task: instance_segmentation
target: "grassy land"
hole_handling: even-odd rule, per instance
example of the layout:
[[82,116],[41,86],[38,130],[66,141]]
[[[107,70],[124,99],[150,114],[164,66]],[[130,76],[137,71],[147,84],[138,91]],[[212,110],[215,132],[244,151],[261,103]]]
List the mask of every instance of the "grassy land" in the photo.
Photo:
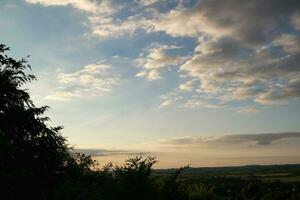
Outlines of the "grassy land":
[[[294,164],[290,165],[268,165],[264,166],[260,165],[242,166],[238,167],[215,167],[195,168],[191,168],[184,170],[180,178],[183,180],[203,180],[220,178],[225,179],[231,179],[254,180],[258,180],[270,182],[274,181],[291,182],[300,182],[300,164]],[[162,170],[155,170],[155,175],[168,175],[173,173],[176,169],[166,169]]]

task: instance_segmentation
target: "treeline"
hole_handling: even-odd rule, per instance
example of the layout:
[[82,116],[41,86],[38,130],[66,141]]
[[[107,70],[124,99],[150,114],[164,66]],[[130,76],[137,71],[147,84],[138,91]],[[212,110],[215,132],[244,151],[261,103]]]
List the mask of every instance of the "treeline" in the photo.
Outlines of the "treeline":
[[206,200],[295,200],[300,199],[300,182],[290,183],[284,183],[279,181],[271,182],[263,182],[259,180],[245,180],[238,178],[225,178],[219,177],[200,180],[182,179],[181,174],[187,168],[181,168],[168,175],[157,175],[153,172],[152,167],[156,160],[152,158],[141,159],[143,157],[138,157],[127,160],[123,167],[115,167],[109,164],[101,169],[88,171],[80,176],[74,177],[68,180],[55,191],[54,200],[76,199],[80,200],[87,199],[97,200],[95,199],[112,200],[122,199],[129,200]]
[[100,168],[98,164],[89,156],[74,152],[60,132],[63,127],[52,127],[48,125],[49,118],[43,115],[49,107],[37,107],[32,101],[28,92],[23,85],[36,79],[34,75],[28,74],[30,66],[25,59],[16,60],[5,53],[10,49],[4,45],[0,45],[0,181],[1,199],[8,200],[28,199],[33,200],[150,200],[186,200],[239,199],[300,199],[298,184],[292,185],[280,183],[270,189],[260,182],[238,183],[219,180],[208,181],[192,181],[180,179],[179,177],[184,167],[168,175],[158,175],[153,172],[152,168],[156,161],[154,158],[146,158],[138,157],[127,160],[123,166],[114,166],[110,164]]

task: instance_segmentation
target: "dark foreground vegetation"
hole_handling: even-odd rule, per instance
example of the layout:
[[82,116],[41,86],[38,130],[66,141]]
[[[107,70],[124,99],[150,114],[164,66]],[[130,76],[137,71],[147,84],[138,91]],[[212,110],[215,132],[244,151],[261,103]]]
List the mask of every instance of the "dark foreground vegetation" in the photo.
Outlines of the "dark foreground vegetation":
[[243,199],[269,199],[276,200],[289,199],[293,200],[300,199],[300,186],[298,181],[284,181],[276,180],[264,181],[260,176],[276,177],[281,173],[288,173],[292,177],[299,177],[299,166],[293,167],[288,170],[278,172],[275,166],[273,173],[253,171],[254,165],[249,172],[231,169],[230,173],[225,169],[199,169],[183,168],[175,170],[151,170],[156,161],[154,158],[144,158],[138,157],[127,160],[123,166],[115,166],[108,164],[102,168],[89,156],[74,152],[65,139],[60,133],[61,127],[51,127],[46,123],[50,120],[43,114],[49,107],[36,107],[30,97],[28,91],[22,86],[36,78],[26,72],[31,68],[24,59],[16,60],[5,54],[8,49],[5,45],[0,45],[0,187],[1,193],[0,199],[9,200],[22,199],[43,200],[177,200]]

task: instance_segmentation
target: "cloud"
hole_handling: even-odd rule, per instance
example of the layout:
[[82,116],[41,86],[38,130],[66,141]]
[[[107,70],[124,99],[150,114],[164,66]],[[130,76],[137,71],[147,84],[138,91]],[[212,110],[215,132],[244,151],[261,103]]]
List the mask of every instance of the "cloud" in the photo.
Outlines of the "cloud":
[[200,138],[185,136],[187,137],[173,138],[166,140],[161,141],[161,144],[170,145],[176,145],[174,146],[181,145],[188,145],[193,144],[200,143],[204,140],[201,138]]
[[126,35],[132,35],[136,30],[141,29],[148,29],[149,24],[142,20],[138,19],[138,17],[132,16],[126,19],[119,19],[112,16],[93,15],[88,18],[90,23],[92,33],[96,36],[101,39],[114,38]]
[[137,2],[143,6],[149,6],[155,3],[159,2],[159,0],[140,0]]
[[280,133],[271,133],[251,134],[229,135],[205,137],[188,137],[175,138],[162,141],[159,143],[162,145],[174,147],[179,146],[186,146],[188,147],[195,146],[213,147],[212,148],[219,146],[224,146],[245,145],[245,144],[252,145],[259,145],[263,146],[267,145],[271,145],[276,141],[284,139],[293,138],[300,138],[300,132],[284,132]]
[[204,34],[216,38],[227,37],[243,43],[245,45],[253,45],[262,44],[269,40],[270,35],[267,33],[278,26],[285,25],[290,19],[292,14],[296,13],[297,9],[299,12],[299,2],[295,0],[282,1],[280,0],[268,0],[264,1],[256,0],[250,2],[246,0],[226,0],[221,3],[217,0],[201,0],[195,7],[191,9],[179,7],[176,9],[172,10],[153,23],[157,31],[163,31],[174,36],[181,36],[198,37]]
[[158,107],[160,109],[173,106],[177,106],[180,105],[180,107],[183,103],[184,99],[183,97],[179,95],[179,91],[177,90],[170,92],[166,94],[161,95],[160,98],[161,103],[160,104]]
[[24,0],[28,3],[33,4],[39,4],[45,6],[71,6],[79,10],[85,11],[91,13],[97,13],[103,15],[103,14],[107,15],[111,14],[115,12],[115,10],[111,4],[110,1],[106,0],[97,1],[89,0]]
[[118,150],[100,149],[85,149],[77,148],[79,149],[75,149],[75,152],[83,153],[87,155],[90,155],[94,157],[105,156],[119,155],[136,156],[149,154],[149,152],[136,151],[122,150]]
[[288,102],[286,101],[288,100],[298,98],[300,97],[300,78],[299,74],[295,74],[295,76],[291,76],[290,75],[289,80],[284,80],[287,82],[283,84],[281,84],[273,85],[269,90],[261,94],[256,100],[258,102],[264,104],[280,104]]
[[293,14],[290,20],[292,25],[296,30],[300,30],[300,12]]
[[188,100],[187,100],[184,105],[185,107],[194,109],[203,108],[222,108],[223,106],[224,105],[214,103],[214,104],[207,100],[199,98],[192,98]]
[[164,101],[159,105],[159,108],[164,108],[169,106],[172,105],[173,101],[170,99],[168,99]]
[[27,3],[34,4],[39,4],[43,6],[70,6],[78,10],[86,12],[88,16],[88,25],[91,30],[92,34],[93,34],[101,39],[106,39],[110,37],[117,37],[121,36],[125,34],[131,34],[139,27],[143,25],[142,21],[137,19],[133,17],[129,17],[128,19],[124,20],[119,19],[115,16],[123,8],[118,4],[113,4],[113,1],[105,0],[98,1],[88,0],[26,0]]
[[[181,71],[186,73],[193,79],[198,78],[200,82],[200,91],[210,94],[215,94],[216,98],[222,100],[239,100],[252,99],[257,102],[264,104],[271,104],[284,102],[294,98],[298,98],[300,94],[297,88],[299,80],[300,70],[299,66],[300,56],[298,49],[298,36],[292,35],[284,35],[272,42],[276,46],[280,46],[284,53],[279,57],[268,49],[264,49],[246,54],[246,50],[237,45],[235,42],[213,41],[209,41],[199,44],[193,56],[189,59],[180,67]],[[245,53],[241,58],[244,51]]]
[[146,76],[149,80],[153,80],[160,79],[161,78],[160,73],[158,70],[150,70],[147,74],[147,76]]
[[179,48],[176,46],[164,45],[160,45],[156,47],[150,49],[148,54],[145,58],[141,58],[140,60],[140,64],[143,68],[148,69],[158,69],[163,68],[174,65],[178,64],[178,62],[182,59],[178,56],[170,55],[166,53],[167,50]]
[[[300,47],[299,32],[286,30],[286,25],[298,31],[299,19],[300,3],[294,0],[286,1],[274,0],[276,1],[262,1],[228,0],[224,1],[220,4],[218,0],[202,0],[195,7],[191,8],[178,7],[167,13],[161,15],[156,19],[152,20],[154,31],[161,31],[174,37],[190,37],[198,39],[198,46],[195,48],[194,53],[180,68],[180,72],[189,75],[193,81],[196,77],[199,81],[198,92],[214,98],[218,101],[226,102],[231,101],[252,100],[261,104],[272,104],[285,103],[292,99],[299,98],[300,94],[297,88],[299,80],[300,69],[299,66],[300,57],[299,50]],[[205,105],[203,99],[195,101],[190,99],[188,104],[193,105]],[[184,90],[193,90],[182,83],[179,87]]]
[[74,92],[64,91],[59,91],[57,92],[56,92],[52,94],[46,96],[45,99],[49,100],[58,101],[69,101],[75,98],[80,97],[80,94]]
[[[174,7],[169,6],[169,10],[162,11],[156,8],[158,1],[154,0],[148,1],[143,0],[130,2],[129,5],[117,3],[113,1],[67,0],[58,1],[42,0],[25,0],[29,3],[47,6],[70,6],[86,12],[92,34],[101,39],[119,37],[136,33],[140,30],[141,34],[148,34],[160,32],[175,38],[180,37],[197,39],[197,45],[192,54],[183,55],[173,54],[177,46],[160,44],[152,45],[137,59],[138,65],[141,69],[135,76],[154,80],[162,78],[164,73],[172,68],[180,66],[179,75],[185,75],[185,83],[176,86],[183,92],[195,93],[188,99],[182,101],[183,105],[189,105],[193,107],[202,106],[207,102],[207,107],[212,107],[212,101],[207,101],[207,98],[212,99],[218,104],[225,104],[231,101],[241,101],[250,100],[257,103],[269,105],[285,103],[293,99],[299,99],[300,95],[299,87],[300,75],[300,0],[255,0],[251,1],[245,0],[225,0],[221,2],[217,0],[201,0],[192,7],[185,7],[180,2]],[[194,95],[202,95],[195,101]],[[72,96],[64,92],[63,96]]]
[[160,74],[167,68],[170,67],[176,66],[183,62],[185,58],[185,57],[177,55],[173,55],[167,52],[174,49],[178,49],[179,47],[172,45],[161,45],[153,44],[149,46],[155,46],[150,48],[147,51],[147,55],[137,59],[138,66],[142,68],[143,70],[135,75],[138,77],[145,77],[149,79],[149,80],[153,80],[161,78]]
[[299,38],[295,35],[291,34],[283,34],[274,39],[273,44],[282,48],[286,53],[291,54],[297,54],[300,50],[300,42]]
[[257,113],[260,111],[256,108],[252,107],[247,107],[245,108],[241,108],[236,111],[239,113],[246,114]]
[[195,80],[188,80],[190,81],[186,81],[186,82],[179,85],[179,88],[180,90],[188,92],[193,90],[194,86],[194,84]]
[[287,20],[297,30],[299,26],[299,2],[295,0],[282,1],[280,0],[270,0],[262,1],[256,0],[250,2],[246,0],[224,0],[221,5],[218,0],[203,0],[198,2],[194,8],[186,8],[179,2],[177,7],[167,12],[160,12],[153,7],[149,10],[148,6],[155,4],[157,0],[146,1],[142,0],[129,4],[134,7],[141,5],[140,9],[134,8],[130,10],[136,10],[126,17],[118,17],[119,11],[126,7],[125,4],[115,3],[112,1],[104,0],[100,1],[84,0],[26,0],[27,3],[38,4],[45,6],[71,6],[77,9],[89,12],[90,14],[89,18],[92,32],[101,37],[113,37],[131,33],[138,29],[143,29],[147,32],[164,32],[172,36],[192,37],[197,38],[204,36],[208,36],[216,39],[226,37],[250,46],[263,44],[270,40],[270,33],[279,26],[286,25]]
[[58,83],[60,86],[60,91],[58,91],[45,97],[45,98],[50,100],[65,101],[71,100],[78,97],[89,97],[98,96],[111,91],[112,87],[119,84],[119,75],[113,73],[110,66],[106,64],[102,63],[93,64],[87,65],[80,69],[74,72],[70,73],[58,73],[56,78]]
[[216,101],[216,100],[213,96],[209,96],[205,94],[197,92],[197,94],[194,94],[195,90],[193,84],[196,85],[196,81],[192,80],[191,82],[185,82],[184,84],[180,84],[179,87],[174,89],[173,91],[166,94],[160,96],[161,104],[160,102],[159,108],[174,106],[182,108],[197,109],[207,108],[212,109],[222,108],[226,105],[224,103],[220,101]]

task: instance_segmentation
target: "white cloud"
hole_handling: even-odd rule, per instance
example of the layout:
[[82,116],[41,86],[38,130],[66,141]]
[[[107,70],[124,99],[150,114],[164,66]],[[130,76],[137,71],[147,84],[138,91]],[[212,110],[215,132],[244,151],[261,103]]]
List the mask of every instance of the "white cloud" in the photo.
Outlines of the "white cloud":
[[115,10],[111,4],[110,1],[106,0],[99,1],[87,0],[26,0],[27,3],[34,4],[40,4],[44,6],[71,6],[77,9],[92,13],[95,13],[103,15],[109,15],[115,12]]
[[195,80],[188,80],[190,81],[186,81],[186,82],[179,85],[179,89],[183,91],[187,91],[188,92],[193,90],[194,86],[193,86],[195,82]]
[[184,104],[185,107],[194,109],[205,108],[219,108],[223,107],[223,105],[209,102],[208,100],[199,98],[194,98],[187,100]]
[[81,96],[79,95],[81,94],[74,93],[76,92],[62,91],[58,91],[60,92],[56,92],[50,95],[48,95],[44,98],[47,100],[60,101],[68,101]]
[[149,80],[156,80],[162,78],[160,75],[159,71],[154,69],[152,70],[145,71],[145,70],[140,72],[136,74],[136,77],[145,77]]
[[159,108],[164,108],[169,106],[174,102],[170,99],[168,99],[164,101],[160,104]]
[[175,90],[175,91],[170,92],[166,94],[161,95],[160,98],[160,102],[161,102],[159,106],[157,107],[159,108],[163,108],[173,106],[182,106],[182,105],[185,100],[180,94],[180,92],[179,90]]
[[149,6],[157,2],[159,2],[159,0],[140,0],[137,2],[143,6]]
[[[175,37],[177,36],[190,37],[199,37],[199,35],[203,33],[204,29],[203,27],[206,26],[209,28],[206,23],[205,16],[204,16],[200,13],[194,10],[191,10],[182,8],[178,8],[174,10],[172,10],[168,13],[162,15],[157,19],[152,20],[151,23],[153,24],[155,32],[156,31],[161,31],[166,32],[166,33]],[[214,32],[212,29],[210,32]],[[208,31],[210,30],[205,30]],[[217,32],[220,33],[222,32]]]
[[102,39],[105,39],[111,37],[117,37],[121,36],[125,34],[131,34],[143,23],[138,21],[132,17],[128,18],[128,20],[123,21],[114,17],[114,15],[118,13],[123,7],[118,4],[113,4],[112,1],[106,0],[97,1],[89,0],[26,0],[27,3],[35,4],[39,4],[45,6],[71,6],[79,10],[87,12],[88,16],[89,24],[92,34]]
[[135,77],[146,77],[148,73],[146,72],[148,71],[141,71],[135,75],[137,76]]
[[98,96],[111,91],[112,87],[119,84],[119,76],[111,72],[110,66],[106,64],[100,63],[92,64],[83,67],[75,72],[69,73],[59,73],[56,78],[60,86],[61,90],[47,96],[46,95],[46,99],[53,100],[62,101],[71,100],[75,98],[82,97],[87,97]]
[[178,48],[175,46],[171,46],[163,45],[151,49],[149,50],[149,54],[144,58],[141,59],[140,61],[141,61],[140,65],[141,65],[146,69],[155,69],[164,68],[170,66],[176,65],[181,59],[181,57],[177,56],[168,55],[166,52],[166,51],[171,49]]
[[167,52],[170,50],[175,49],[179,48],[179,47],[172,45],[155,45],[153,44],[149,46],[155,46],[147,50],[147,55],[140,58],[137,61],[138,64],[143,70],[137,74],[136,75],[136,76],[141,77],[146,77],[151,80],[153,80],[157,79],[161,77],[160,75],[166,68],[176,66],[183,62],[185,58],[186,57],[176,55],[172,55]]
[[160,79],[161,78],[160,74],[158,70],[151,70],[149,71],[148,72],[147,77],[149,80],[153,80]]
[[260,111],[256,108],[252,107],[244,107],[246,108],[241,108],[237,110],[238,113],[247,114],[257,113]]
[[226,105],[224,103],[220,101],[216,101],[213,97],[205,94],[199,94],[201,93],[194,94],[193,92],[189,92],[187,96],[186,94],[187,90],[183,90],[178,87],[174,90],[173,91],[166,94],[160,96],[161,104],[160,102],[159,108],[167,107],[170,106],[181,107],[192,109],[199,109],[206,108],[213,109],[222,108]]
[[117,19],[111,16],[94,15],[89,17],[91,28],[93,34],[101,39],[111,38],[123,36],[127,34],[128,35],[132,35],[138,29],[148,29],[148,23],[135,17],[129,17],[129,18],[125,20]]

